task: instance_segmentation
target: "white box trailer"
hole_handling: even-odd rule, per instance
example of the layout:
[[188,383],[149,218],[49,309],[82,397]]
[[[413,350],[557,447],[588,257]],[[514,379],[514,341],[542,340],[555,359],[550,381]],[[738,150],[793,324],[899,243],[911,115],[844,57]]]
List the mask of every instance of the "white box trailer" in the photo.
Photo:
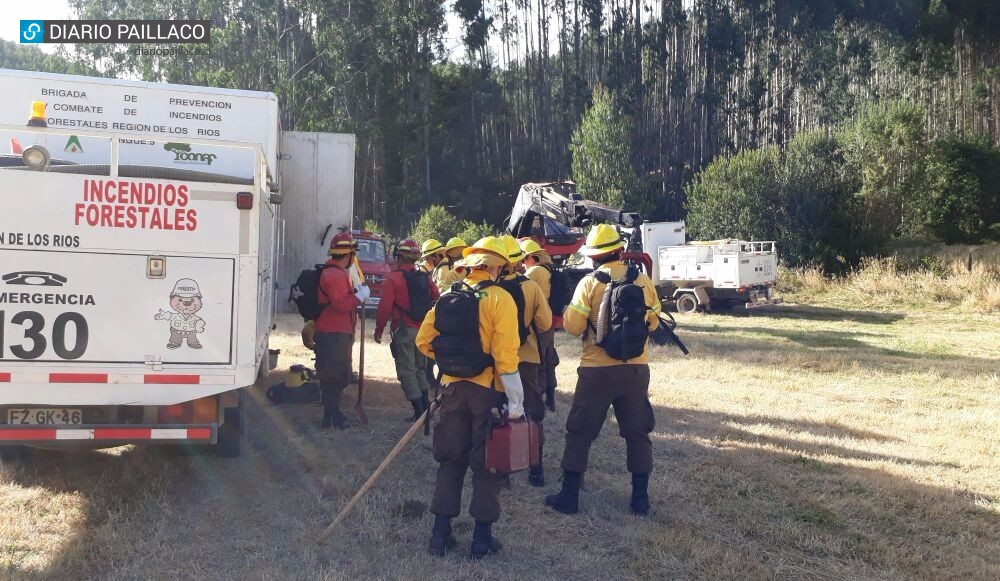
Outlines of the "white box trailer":
[[[11,445],[80,445],[96,447],[133,443],[212,443],[223,456],[241,453],[245,419],[244,391],[269,365],[268,339],[273,324],[279,194],[272,194],[271,180],[278,157],[278,109],[274,94],[7,71],[0,71],[0,145],[28,151],[28,155],[0,155],[0,451],[11,452]],[[25,126],[32,101],[47,101],[48,128]],[[183,114],[194,106],[220,112],[209,119]],[[117,123],[131,108],[137,121],[125,128]],[[39,146],[46,148],[52,162],[33,170],[28,164],[45,160]],[[195,138],[208,133],[221,139]]]
[[725,309],[740,305],[750,308],[763,305],[780,303],[781,299],[774,296],[774,290],[777,280],[777,247],[774,241],[755,241],[723,240],[685,243],[683,238],[673,240],[673,244],[657,244],[665,238],[664,231],[684,234],[683,222],[644,224],[643,248],[654,258],[653,279],[661,298],[675,301],[678,312],[692,312],[698,310]]

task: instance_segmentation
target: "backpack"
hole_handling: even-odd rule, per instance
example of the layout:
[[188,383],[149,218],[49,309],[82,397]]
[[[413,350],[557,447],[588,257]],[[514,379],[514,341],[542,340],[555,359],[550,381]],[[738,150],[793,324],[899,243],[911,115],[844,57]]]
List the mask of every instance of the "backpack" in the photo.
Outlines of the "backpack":
[[430,277],[426,272],[420,271],[414,268],[413,270],[398,270],[403,274],[407,287],[409,303],[409,309],[405,311],[406,315],[411,319],[418,322],[422,322],[431,307],[430,281]]
[[520,344],[524,345],[529,334],[529,327],[524,325],[524,316],[526,307],[524,293],[521,284],[529,279],[522,275],[518,275],[517,277],[500,281],[498,285],[509,293],[512,297],[517,307],[518,325],[518,329],[520,340]]
[[551,273],[551,288],[549,300],[549,305],[554,315],[561,315],[571,300],[572,290],[570,287],[568,276],[563,270],[558,270],[551,267],[551,265],[540,265]]
[[609,274],[602,271],[594,271],[593,275],[598,281],[607,285],[600,305],[597,326],[594,330],[596,337],[596,344],[605,350],[610,357],[624,361],[640,356],[644,351],[649,334],[646,318],[649,308],[646,304],[643,288],[634,283],[640,271],[633,267],[629,267],[624,278],[613,282]]
[[266,393],[267,398],[274,404],[293,403],[308,403],[319,402],[321,398],[318,380],[314,371],[301,365],[293,365],[286,375],[286,380],[269,388]]
[[491,281],[484,281],[472,287],[463,282],[455,283],[450,290],[439,298],[435,307],[435,327],[439,334],[431,341],[436,363],[441,373],[460,378],[471,378],[479,375],[488,368],[494,365],[494,358],[483,351],[479,327],[479,292],[495,284]]
[[[289,301],[294,302],[300,315],[306,320],[316,320],[324,310],[325,305],[319,303],[318,297],[320,277],[324,269],[333,265],[315,265],[314,269],[302,270],[296,281],[290,288]],[[296,292],[301,293],[295,297]]]

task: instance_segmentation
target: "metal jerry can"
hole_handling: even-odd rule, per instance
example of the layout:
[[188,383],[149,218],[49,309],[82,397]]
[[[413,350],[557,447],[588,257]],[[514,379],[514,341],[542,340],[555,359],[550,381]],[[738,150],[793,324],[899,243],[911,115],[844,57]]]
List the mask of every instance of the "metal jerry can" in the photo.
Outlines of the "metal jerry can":
[[487,470],[492,473],[509,474],[525,470],[532,466],[537,466],[541,463],[540,453],[539,424],[524,417],[516,420],[508,420],[497,426],[493,426],[486,440],[485,462]]

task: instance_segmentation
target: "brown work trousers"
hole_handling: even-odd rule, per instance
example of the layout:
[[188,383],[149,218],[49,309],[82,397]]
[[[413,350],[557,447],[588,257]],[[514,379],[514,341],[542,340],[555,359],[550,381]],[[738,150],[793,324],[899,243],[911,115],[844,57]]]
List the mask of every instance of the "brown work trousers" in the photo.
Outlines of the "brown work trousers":
[[340,414],[339,410],[342,394],[351,381],[352,371],[352,361],[353,335],[344,333],[315,332],[315,341],[316,365],[320,381],[320,386],[324,407],[335,416]]
[[544,332],[537,333],[537,342],[541,363],[539,373],[539,384],[543,395],[554,398],[554,393],[557,386],[556,368],[560,362],[555,346],[554,341],[555,329],[552,328]]
[[539,442],[541,447],[545,444],[544,431],[542,423],[544,419],[546,410],[544,400],[544,395],[539,382],[541,371],[541,365],[527,362],[520,362],[519,371],[524,391],[524,407],[527,417],[539,424]]
[[461,501],[465,475],[468,469],[472,469],[472,496],[469,512],[474,519],[493,523],[499,519],[501,481],[499,475],[487,471],[485,465],[485,442],[492,420],[491,410],[503,404],[505,398],[502,393],[467,381],[457,381],[443,386],[440,419],[434,430],[433,441],[434,457],[439,463],[434,494],[430,511],[437,515],[452,517],[458,516],[461,511]]
[[646,474],[652,471],[652,445],[649,436],[655,426],[655,418],[648,396],[650,373],[648,365],[627,365],[579,368],[576,389],[566,424],[566,444],[561,464],[564,471],[586,472],[590,447],[599,434],[606,419],[609,406],[614,408],[620,435],[626,440],[627,468],[629,472]]

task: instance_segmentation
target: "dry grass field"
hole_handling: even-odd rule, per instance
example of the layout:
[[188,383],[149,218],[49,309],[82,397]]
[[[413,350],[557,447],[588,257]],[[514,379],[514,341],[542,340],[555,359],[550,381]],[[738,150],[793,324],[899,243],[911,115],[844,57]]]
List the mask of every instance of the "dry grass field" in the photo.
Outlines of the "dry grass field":
[[[259,388],[252,399],[250,452],[236,461],[164,448],[128,448],[82,453],[38,451],[29,460],[0,466],[0,578],[362,579],[573,579],[760,578],[885,579],[1000,578],[1000,316],[960,307],[870,310],[830,300],[745,313],[678,317],[692,356],[657,347],[651,389],[657,422],[654,438],[656,466],[650,487],[655,512],[646,519],[627,515],[629,481],[624,469],[624,448],[612,416],[595,446],[579,516],[558,515],[541,506],[544,495],[556,488],[557,465],[579,346],[562,335],[559,410],[546,421],[550,442],[545,454],[551,485],[542,490],[529,487],[522,473],[503,494],[504,516],[494,530],[507,546],[502,555],[472,564],[465,557],[473,523],[466,514],[455,521],[463,550],[438,560],[425,554],[434,466],[427,438],[420,436],[325,547],[317,547],[313,539],[405,431],[406,404],[394,380],[388,348],[367,342],[370,425],[332,433],[318,432],[319,407],[269,404]],[[295,318],[288,317],[280,328],[281,366],[309,360],[299,345]],[[353,387],[344,404],[353,404]]]

